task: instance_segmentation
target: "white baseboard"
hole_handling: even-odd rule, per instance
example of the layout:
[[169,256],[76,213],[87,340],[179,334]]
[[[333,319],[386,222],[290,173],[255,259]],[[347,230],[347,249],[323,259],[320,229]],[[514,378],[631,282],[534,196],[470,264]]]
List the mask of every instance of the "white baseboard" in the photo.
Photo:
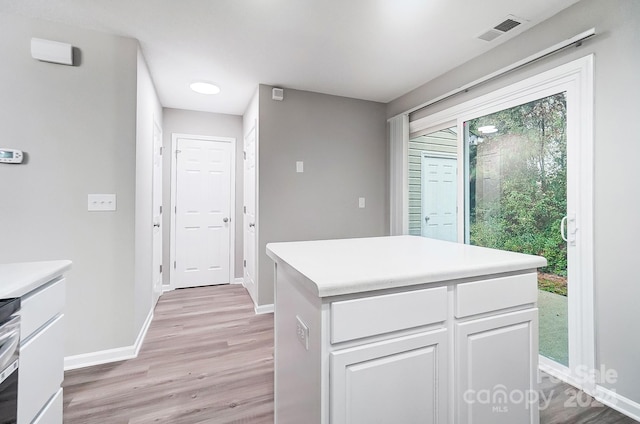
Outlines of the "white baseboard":
[[640,404],[620,395],[616,392],[601,386],[596,386],[595,397],[596,400],[640,422]]
[[244,287],[244,279],[241,277],[237,277],[232,284],[242,284]]
[[108,363],[121,361],[135,358],[138,354],[153,318],[153,308],[149,313],[133,345],[111,349],[70,356],[64,358],[64,369],[65,371]]
[[544,372],[555,378],[564,382],[586,393],[591,396],[595,396],[591,388],[586,386],[582,380],[574,378],[569,372],[568,368],[564,367],[560,367],[552,365],[553,361],[541,355],[539,357],[539,362],[538,366],[539,370]]
[[256,314],[262,314],[273,313],[274,311],[274,304],[269,304],[265,305],[254,305],[254,310]]

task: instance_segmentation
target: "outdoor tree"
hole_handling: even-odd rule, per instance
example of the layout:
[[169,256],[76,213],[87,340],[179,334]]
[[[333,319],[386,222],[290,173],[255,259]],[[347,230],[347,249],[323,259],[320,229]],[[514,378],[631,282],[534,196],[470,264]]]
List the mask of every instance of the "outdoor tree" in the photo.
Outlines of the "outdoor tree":
[[[566,214],[566,100],[564,92],[466,122],[469,138],[470,180],[471,197],[470,208],[470,238],[472,244],[525,253],[541,255],[547,258],[548,266],[542,271],[563,277],[567,275],[566,245],[561,237],[559,229],[561,220]],[[477,129],[490,126],[496,128],[482,132]],[[552,291],[564,292],[556,288]]]

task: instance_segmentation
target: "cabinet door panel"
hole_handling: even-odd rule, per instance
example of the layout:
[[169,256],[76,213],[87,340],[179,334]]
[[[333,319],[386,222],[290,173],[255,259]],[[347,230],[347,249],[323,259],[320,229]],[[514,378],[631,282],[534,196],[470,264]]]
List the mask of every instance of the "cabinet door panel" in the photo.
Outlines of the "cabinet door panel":
[[457,374],[456,405],[458,422],[472,424],[491,424],[538,423],[537,384],[537,358],[538,354],[537,309],[522,311],[456,324],[456,335],[457,347],[456,358]]
[[333,352],[331,356],[331,415],[333,424],[360,424],[381,423],[426,424],[447,423],[447,331],[443,329],[437,331],[408,336]]

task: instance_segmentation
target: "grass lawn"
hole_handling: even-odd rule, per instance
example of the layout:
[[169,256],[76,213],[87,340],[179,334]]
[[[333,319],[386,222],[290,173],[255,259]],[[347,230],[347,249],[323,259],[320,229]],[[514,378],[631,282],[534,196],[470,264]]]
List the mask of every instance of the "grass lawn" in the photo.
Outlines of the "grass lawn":
[[567,279],[568,278],[556,275],[538,272],[538,288],[541,290],[565,296],[567,296]]

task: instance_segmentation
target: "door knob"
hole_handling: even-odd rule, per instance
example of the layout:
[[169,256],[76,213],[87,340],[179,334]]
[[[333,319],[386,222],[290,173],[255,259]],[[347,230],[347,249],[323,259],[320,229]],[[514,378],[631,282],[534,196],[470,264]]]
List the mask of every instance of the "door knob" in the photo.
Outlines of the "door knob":
[[229,222],[229,218],[225,217],[224,219],[223,217],[223,222],[225,223]]
[[425,216],[425,222],[428,222],[430,218],[427,216]]
[[249,223],[249,227],[252,228],[250,227],[255,227],[255,223]]
[[160,227],[160,223],[154,223],[153,226],[159,228]]

